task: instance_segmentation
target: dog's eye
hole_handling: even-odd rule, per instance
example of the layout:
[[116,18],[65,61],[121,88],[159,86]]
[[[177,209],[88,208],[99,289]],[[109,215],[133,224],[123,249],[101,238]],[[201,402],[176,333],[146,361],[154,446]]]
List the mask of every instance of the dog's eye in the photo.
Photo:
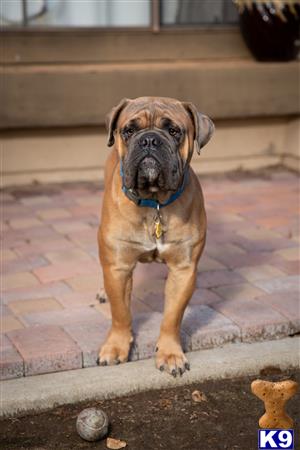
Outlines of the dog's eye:
[[129,139],[134,133],[135,132],[135,128],[133,127],[125,127],[124,129],[123,127],[122,133],[121,131],[123,137],[124,137],[125,140]]
[[178,130],[174,128],[170,127],[172,128],[169,128],[169,133],[171,136],[175,136],[178,132]]
[[123,131],[124,136],[128,138],[132,136],[134,134],[135,130],[133,127],[127,127],[129,128],[125,128]]

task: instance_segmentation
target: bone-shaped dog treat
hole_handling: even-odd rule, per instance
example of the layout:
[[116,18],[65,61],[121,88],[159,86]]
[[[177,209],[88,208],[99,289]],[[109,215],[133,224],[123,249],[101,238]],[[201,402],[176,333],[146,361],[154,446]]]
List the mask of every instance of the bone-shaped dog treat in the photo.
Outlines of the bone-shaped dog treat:
[[260,380],[254,380],[251,385],[251,389],[254,394],[264,402],[266,412],[259,420],[259,427],[267,429],[286,429],[293,428],[293,421],[287,414],[285,410],[285,403],[298,391],[298,383],[291,380],[287,380],[279,382],[272,382]]

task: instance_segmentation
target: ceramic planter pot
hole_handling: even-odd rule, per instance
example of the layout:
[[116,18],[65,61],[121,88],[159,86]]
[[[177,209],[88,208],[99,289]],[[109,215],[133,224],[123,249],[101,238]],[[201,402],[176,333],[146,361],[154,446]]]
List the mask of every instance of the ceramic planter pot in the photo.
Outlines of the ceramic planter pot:
[[286,0],[286,3],[277,0],[277,2],[262,2],[260,1],[252,2],[240,0],[235,0],[239,10],[240,26],[243,37],[248,47],[256,59],[260,61],[288,61],[296,58],[299,50],[300,24],[300,1]]

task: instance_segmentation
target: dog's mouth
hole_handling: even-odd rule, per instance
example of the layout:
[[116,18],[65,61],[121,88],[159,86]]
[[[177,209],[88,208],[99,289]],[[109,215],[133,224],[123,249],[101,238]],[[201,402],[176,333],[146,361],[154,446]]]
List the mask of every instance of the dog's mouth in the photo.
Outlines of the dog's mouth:
[[162,171],[160,163],[152,156],[148,156],[143,159],[139,165],[137,172],[137,188],[144,191],[147,190],[151,192],[156,192],[160,189],[162,182]]

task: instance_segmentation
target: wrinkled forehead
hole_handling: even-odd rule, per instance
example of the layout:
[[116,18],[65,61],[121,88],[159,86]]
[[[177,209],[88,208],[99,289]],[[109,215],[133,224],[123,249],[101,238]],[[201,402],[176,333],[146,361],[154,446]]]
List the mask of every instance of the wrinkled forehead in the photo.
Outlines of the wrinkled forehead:
[[137,123],[139,127],[143,128],[162,127],[164,123],[168,120],[172,123],[184,128],[188,128],[190,121],[189,115],[185,109],[179,101],[154,100],[150,101],[138,100],[140,101],[133,101],[128,104],[121,113],[118,122],[119,127],[121,128],[130,123]]

